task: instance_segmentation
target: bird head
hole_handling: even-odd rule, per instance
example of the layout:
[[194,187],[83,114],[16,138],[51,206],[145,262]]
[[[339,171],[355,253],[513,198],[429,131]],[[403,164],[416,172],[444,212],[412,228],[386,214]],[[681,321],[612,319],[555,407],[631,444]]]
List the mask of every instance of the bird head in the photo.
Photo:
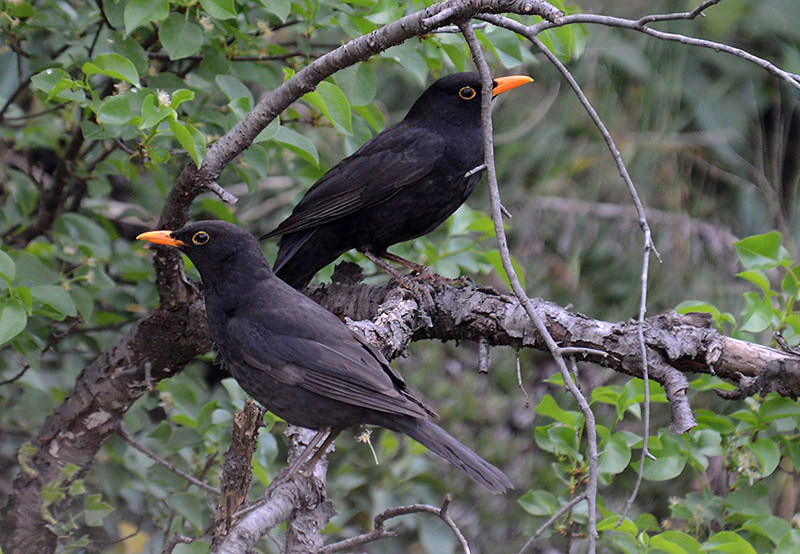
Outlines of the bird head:
[[[454,123],[463,122],[469,118],[476,119],[480,117],[481,80],[477,73],[465,72],[444,76],[433,83],[417,100],[408,113],[405,119],[413,119],[420,118],[424,120],[439,119]],[[520,75],[513,75],[493,79],[492,97],[532,81],[531,77]]]
[[215,275],[226,269],[223,274],[227,274],[234,264],[241,263],[254,270],[264,265],[269,272],[269,267],[265,260],[255,237],[235,225],[227,222],[206,220],[189,224],[175,231],[165,230],[150,231],[138,235],[137,239],[156,244],[174,247],[184,252],[195,265],[205,281],[211,275]]

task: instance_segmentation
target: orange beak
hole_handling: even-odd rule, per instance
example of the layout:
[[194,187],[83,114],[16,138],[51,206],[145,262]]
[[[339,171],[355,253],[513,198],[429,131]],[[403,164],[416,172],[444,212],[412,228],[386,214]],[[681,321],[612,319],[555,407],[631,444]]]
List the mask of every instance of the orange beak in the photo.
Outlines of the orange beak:
[[187,244],[182,241],[172,238],[172,231],[166,230],[159,230],[155,231],[151,231],[143,233],[137,236],[136,239],[146,241],[151,243],[176,247],[187,246]]
[[533,81],[534,79],[528,76],[520,75],[514,75],[510,76],[500,77],[493,79],[494,85],[492,92],[493,97],[512,89],[522,85]]

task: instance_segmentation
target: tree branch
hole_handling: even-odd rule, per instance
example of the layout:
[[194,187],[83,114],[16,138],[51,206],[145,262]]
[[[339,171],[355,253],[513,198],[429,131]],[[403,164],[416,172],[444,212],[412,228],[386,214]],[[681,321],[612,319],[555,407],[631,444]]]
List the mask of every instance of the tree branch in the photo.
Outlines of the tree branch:
[[[589,475],[586,487],[588,506],[588,550],[590,554],[595,554],[597,534],[596,525],[597,469],[598,458],[596,425],[594,415],[588,402],[581,392],[578,382],[572,380],[559,346],[553,339],[544,322],[532,305],[517,275],[512,263],[502,218],[501,202],[494,159],[491,114],[491,97],[492,81],[490,71],[472,27],[465,21],[458,25],[467,41],[482,81],[481,111],[482,115],[484,150],[494,227],[503,268],[507,276],[513,292],[519,301],[552,355],[561,373],[565,386],[575,398],[584,416],[589,460]],[[537,46],[547,49],[540,42]],[[645,380],[647,375],[645,364],[644,374]]]
[[393,537],[398,534],[394,531],[385,529],[386,520],[403,515],[415,513],[430,513],[440,518],[452,531],[460,545],[464,554],[470,554],[469,546],[463,534],[453,519],[449,516],[448,509],[452,496],[447,494],[440,508],[431,505],[417,504],[390,508],[379,514],[374,518],[373,531],[326,546],[318,550],[316,554],[330,554],[348,549],[384,538]]

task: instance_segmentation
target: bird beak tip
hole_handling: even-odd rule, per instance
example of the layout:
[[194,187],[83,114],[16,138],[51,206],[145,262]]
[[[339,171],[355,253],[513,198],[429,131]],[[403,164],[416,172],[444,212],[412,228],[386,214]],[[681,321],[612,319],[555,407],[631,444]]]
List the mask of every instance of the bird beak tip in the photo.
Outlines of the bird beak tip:
[[512,76],[499,77],[494,79],[495,86],[492,91],[492,96],[496,96],[502,93],[517,87],[535,81],[532,77],[524,75],[510,75]]
[[172,232],[168,230],[159,230],[155,231],[150,231],[140,234],[135,238],[150,243],[170,246],[174,247],[187,246],[184,242],[174,238],[171,236]]

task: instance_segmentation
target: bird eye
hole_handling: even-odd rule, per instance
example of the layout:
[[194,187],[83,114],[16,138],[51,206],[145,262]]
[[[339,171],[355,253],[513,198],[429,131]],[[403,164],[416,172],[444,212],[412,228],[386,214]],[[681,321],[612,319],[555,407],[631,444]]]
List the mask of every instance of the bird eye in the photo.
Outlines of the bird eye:
[[473,99],[477,95],[476,90],[469,86],[464,86],[459,90],[458,94],[460,98],[467,100]]
[[209,241],[210,237],[207,232],[203,231],[198,231],[200,232],[195,233],[192,238],[192,242],[196,245],[204,245]]

